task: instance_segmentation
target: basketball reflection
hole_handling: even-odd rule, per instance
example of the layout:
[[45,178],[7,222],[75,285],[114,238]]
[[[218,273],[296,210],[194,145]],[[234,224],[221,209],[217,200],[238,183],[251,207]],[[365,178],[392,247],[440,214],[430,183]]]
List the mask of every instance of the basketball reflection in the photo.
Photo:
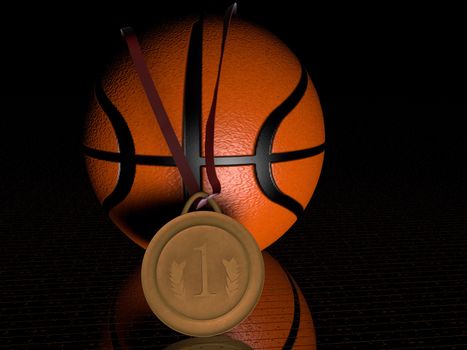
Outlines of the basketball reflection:
[[152,312],[146,302],[141,285],[140,267],[135,272],[123,285],[114,303],[110,319],[104,333],[101,349],[130,349],[143,346],[160,349],[233,349],[306,349],[311,350],[316,349],[316,339],[311,314],[305,299],[297,284],[285,271],[276,260],[267,253],[263,252],[265,268],[265,281],[263,293],[259,302],[249,317],[233,329],[221,336],[206,338],[190,338],[174,331],[160,322]]

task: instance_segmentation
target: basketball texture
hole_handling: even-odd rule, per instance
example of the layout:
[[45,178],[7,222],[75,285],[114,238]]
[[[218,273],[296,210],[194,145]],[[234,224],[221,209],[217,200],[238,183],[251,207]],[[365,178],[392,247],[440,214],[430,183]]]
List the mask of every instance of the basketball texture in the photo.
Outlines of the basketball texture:
[[[263,28],[234,17],[228,35],[221,75],[216,115],[214,150],[217,174],[222,185],[222,193],[215,199],[226,214],[241,222],[253,235],[262,250],[273,243],[291,227],[311,199],[320,174],[324,153],[324,130],[322,112],[317,94],[306,71],[292,52],[275,36]],[[101,76],[95,87],[95,98],[91,101],[84,132],[84,150],[87,168],[95,193],[112,220],[127,236],[144,248],[157,230],[165,223],[179,214],[187,197],[180,175],[148,102],[129,54],[122,40],[122,52]],[[205,126],[212,100],[220,54],[223,25],[221,17],[190,18],[164,24],[139,37],[146,62],[172,124],[201,188],[210,194],[211,190],[205,171],[204,144]]]

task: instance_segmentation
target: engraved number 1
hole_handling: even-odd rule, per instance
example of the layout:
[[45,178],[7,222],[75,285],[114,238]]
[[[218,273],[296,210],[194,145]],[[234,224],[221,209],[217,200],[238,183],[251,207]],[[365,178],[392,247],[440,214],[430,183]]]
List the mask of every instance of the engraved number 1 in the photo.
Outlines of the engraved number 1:
[[214,295],[217,293],[213,293],[209,292],[208,287],[208,281],[207,260],[207,252],[206,243],[199,247],[193,249],[201,252],[201,261],[202,283],[202,288],[201,293],[194,295],[197,296],[202,296],[200,297]]

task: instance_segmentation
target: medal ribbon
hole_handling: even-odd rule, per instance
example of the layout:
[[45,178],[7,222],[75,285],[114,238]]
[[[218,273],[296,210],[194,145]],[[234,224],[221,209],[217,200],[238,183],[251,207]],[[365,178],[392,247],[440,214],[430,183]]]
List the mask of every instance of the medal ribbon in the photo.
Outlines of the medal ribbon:
[[[200,192],[200,188],[190,167],[163,105],[145,61],[143,54],[134,30],[130,27],[121,28],[121,33],[126,42],[133,62],[149,103],[151,107],[183,180],[186,187],[191,196],[196,193]],[[227,36],[232,17],[236,10],[237,6],[235,2],[227,9],[224,17],[222,42],[216,82],[214,90],[212,103],[206,126],[205,145],[206,168],[208,179],[212,188],[212,194],[200,201],[197,206],[198,209],[205,205],[209,199],[217,195],[221,192],[221,185],[216,173],[214,155],[214,140],[215,116],[222,64]]]

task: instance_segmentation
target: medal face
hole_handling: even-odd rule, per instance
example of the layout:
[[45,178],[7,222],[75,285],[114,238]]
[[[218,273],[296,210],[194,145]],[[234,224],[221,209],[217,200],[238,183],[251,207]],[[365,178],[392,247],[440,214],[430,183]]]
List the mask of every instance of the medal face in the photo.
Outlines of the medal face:
[[160,320],[175,330],[188,335],[202,337],[216,335],[227,331],[234,327],[249,315],[260,298],[264,280],[264,266],[261,253],[252,235],[238,222],[226,215],[214,212],[200,211],[182,215],[171,221],[159,230],[149,245],[144,256],[142,268],[142,283],[144,293],[150,307]]

